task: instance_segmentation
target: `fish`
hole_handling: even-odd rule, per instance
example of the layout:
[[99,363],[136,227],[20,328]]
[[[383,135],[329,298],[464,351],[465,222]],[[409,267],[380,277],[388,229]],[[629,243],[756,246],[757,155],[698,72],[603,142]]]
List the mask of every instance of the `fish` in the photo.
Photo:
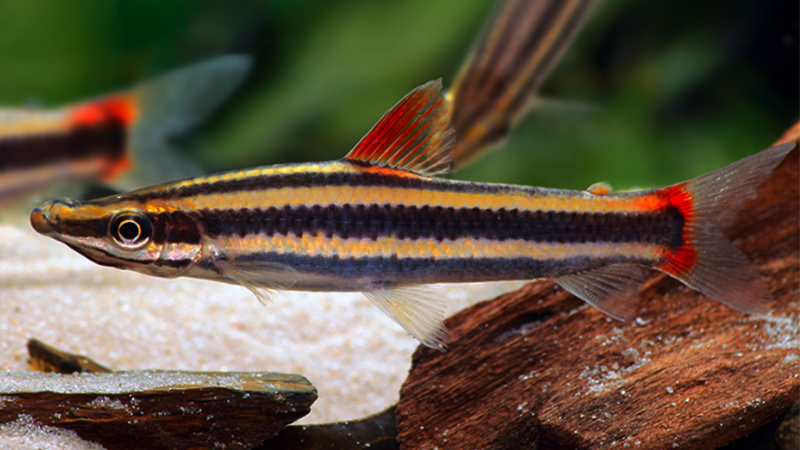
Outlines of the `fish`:
[[515,125],[529,108],[546,104],[568,105],[573,102],[540,99],[536,93],[572,42],[595,7],[597,0],[506,0],[498,3],[461,67],[452,86],[444,95],[450,104],[450,118],[458,137],[453,152],[451,171],[467,166],[504,142]]
[[59,241],[98,264],[164,278],[191,277],[245,286],[264,304],[284,290],[361,292],[425,346],[444,349],[447,341],[443,320],[445,303],[430,289],[431,284],[548,278],[613,318],[628,320],[636,315],[635,299],[651,268],[668,274],[688,286],[746,313],[766,313],[771,295],[755,269],[722,233],[740,208],[792,148],[793,144],[774,147],[692,180],[658,189],[613,194],[607,188],[580,191],[453,180],[436,177],[449,171],[456,140],[439,79],[416,88],[389,110],[343,159],[329,162],[275,165],[185,179],[91,201],[51,200],[32,212],[29,220],[36,231]]
[[[6,208],[34,194],[49,189],[75,191],[67,186],[73,183],[99,183],[120,190],[127,190],[202,173],[197,167],[170,148],[169,139],[197,125],[210,115],[242,82],[250,68],[250,57],[242,55],[225,55],[180,69],[125,91],[54,109],[10,108],[0,110],[0,207]],[[27,217],[33,204],[24,209]]]

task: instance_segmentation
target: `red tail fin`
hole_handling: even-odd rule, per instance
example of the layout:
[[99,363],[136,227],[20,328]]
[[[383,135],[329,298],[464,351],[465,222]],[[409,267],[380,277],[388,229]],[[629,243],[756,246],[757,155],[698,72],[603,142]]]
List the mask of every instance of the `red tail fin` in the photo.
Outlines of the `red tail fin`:
[[682,246],[667,253],[665,261],[658,269],[678,279],[690,287],[713,297],[741,311],[751,313],[768,311],[765,302],[771,301],[771,295],[759,274],[748,260],[722,233],[722,229],[732,222],[744,202],[753,196],[756,190],[796,144],[792,143],[774,147],[741,160],[726,167],[701,176],[687,182],[658,190],[670,203],[681,211],[685,221]]

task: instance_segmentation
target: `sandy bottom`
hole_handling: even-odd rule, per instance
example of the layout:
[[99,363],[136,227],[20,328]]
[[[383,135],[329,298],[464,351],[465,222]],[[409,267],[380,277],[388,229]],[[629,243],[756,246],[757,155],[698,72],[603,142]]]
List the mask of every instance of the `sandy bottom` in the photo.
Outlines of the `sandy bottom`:
[[[0,224],[0,370],[28,370],[25,343],[32,336],[66,351],[83,354],[114,370],[155,368],[197,371],[268,371],[303,374],[319,389],[319,398],[302,423],[316,423],[358,418],[379,411],[396,402],[417,342],[360,294],[287,292],[265,307],[245,288],[189,279],[165,280],[98,266],[59,243],[24,229]],[[486,299],[523,285],[517,282],[438,286],[434,287],[450,300],[449,315],[469,304],[467,297],[476,300]]]

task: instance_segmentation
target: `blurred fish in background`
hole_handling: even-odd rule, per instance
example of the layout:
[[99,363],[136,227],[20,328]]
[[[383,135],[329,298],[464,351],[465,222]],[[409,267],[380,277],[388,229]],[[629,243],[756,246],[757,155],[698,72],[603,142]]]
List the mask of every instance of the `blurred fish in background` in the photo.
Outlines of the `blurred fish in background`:
[[456,131],[457,140],[451,169],[455,170],[469,163],[503,141],[530,104],[533,95],[568,47],[594,4],[594,0],[508,0],[499,3],[492,19],[487,23],[481,36],[468,57],[448,95],[452,105],[451,120]]
[[[198,124],[226,99],[243,80],[250,66],[249,56],[230,55],[216,58],[171,73],[123,92],[52,110],[28,108],[0,109],[0,208],[35,193],[56,186],[44,195],[71,193],[83,188],[63,184],[79,182],[101,183],[120,190],[128,190],[156,183],[200,174],[200,169],[171,148],[168,140]],[[31,200],[18,207],[28,212]]]
[[[200,169],[170,148],[166,140],[199,123],[239,85],[249,68],[249,59],[243,56],[228,56],[186,68],[125,92],[54,110],[24,109],[0,109],[0,207],[57,184],[45,195],[82,197],[74,192],[83,187],[64,187],[67,182],[96,182],[116,189],[127,190],[200,174]],[[547,0],[531,1],[509,0],[498,4],[497,10],[485,26],[483,34],[470,53],[448,98],[451,103],[450,111],[459,139],[453,162],[454,167],[462,166],[502,140],[529,103],[529,99],[576,33],[594,0]],[[27,210],[32,202],[25,202],[20,209]]]
[[[243,0],[239,2],[196,0],[117,2],[93,0],[72,4],[0,1],[0,55],[6,63],[0,73],[0,104],[24,104],[32,98],[50,106],[115,90],[154,73],[162,73],[212,54],[245,53],[254,55],[253,74],[214,120],[203,127],[201,139],[182,138],[181,152],[207,172],[286,162],[332,160],[344,154],[385,110],[412,87],[440,76],[454,94],[459,83],[447,75],[456,74],[496,0],[409,0],[404,2]],[[666,185],[722,166],[767,146],[798,117],[798,4],[790,1],[767,6],[755,0],[727,0],[656,2],[609,0],[598,3],[586,25],[535,94],[546,98],[575,99],[603,108],[600,115],[554,114],[535,108],[522,117],[502,149],[459,171],[458,179],[544,185],[581,190],[597,180],[610,180],[615,187]]]

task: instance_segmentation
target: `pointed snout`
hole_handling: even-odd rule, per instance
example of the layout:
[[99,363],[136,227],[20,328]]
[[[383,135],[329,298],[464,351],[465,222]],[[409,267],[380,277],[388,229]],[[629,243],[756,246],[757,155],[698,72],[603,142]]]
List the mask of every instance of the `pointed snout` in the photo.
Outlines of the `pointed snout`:
[[55,231],[55,227],[47,220],[46,214],[52,202],[49,202],[41,207],[36,207],[32,212],[30,216],[30,222],[34,230],[41,234],[46,235]]
[[30,218],[30,222],[32,226],[38,233],[49,236],[55,234],[58,230],[58,224],[60,221],[60,211],[71,206],[72,203],[65,202],[58,200],[52,200],[39,207],[35,208],[31,213]]

